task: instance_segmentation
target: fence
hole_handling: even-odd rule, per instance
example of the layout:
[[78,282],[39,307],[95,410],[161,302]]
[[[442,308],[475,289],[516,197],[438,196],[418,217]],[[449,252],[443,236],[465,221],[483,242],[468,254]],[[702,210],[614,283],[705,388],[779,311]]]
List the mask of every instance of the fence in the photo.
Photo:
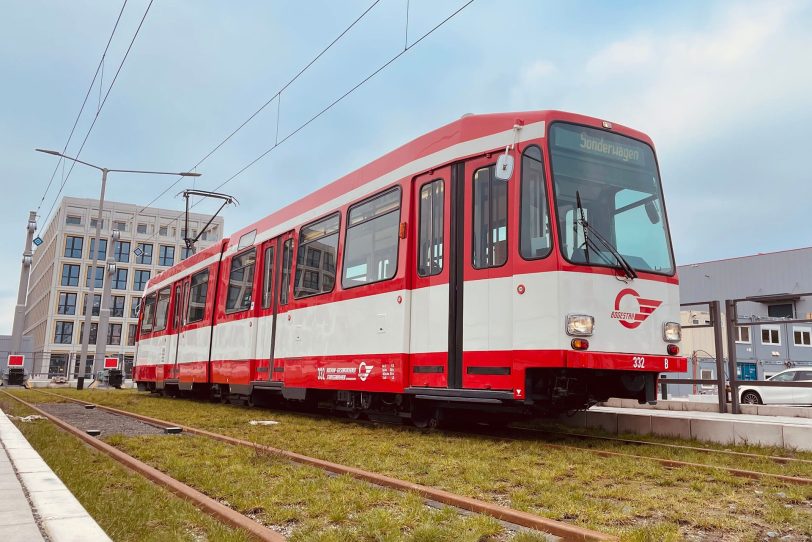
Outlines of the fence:
[[[78,353],[53,353],[38,351],[40,352],[18,352],[25,356],[24,365],[26,375],[35,380],[46,380],[54,378],[76,379],[77,377],[92,378],[94,359],[92,354],[88,354],[85,367],[80,367],[80,357]],[[133,357],[128,355],[118,355],[122,369],[124,370],[125,378],[131,378]],[[4,363],[10,352],[6,351],[0,351],[0,363],[2,368],[0,378],[6,379],[7,375],[7,369]]]
[[[739,380],[737,373],[736,329],[740,327],[764,326],[765,321],[740,321],[738,315],[738,303],[760,301],[764,296],[725,300],[725,312],[726,334],[722,324],[722,315],[719,301],[706,301],[682,303],[680,307],[691,307],[708,306],[710,324],[683,325],[683,329],[702,328],[713,328],[717,374],[717,379],[673,379],[662,376],[660,383],[663,399],[667,398],[667,385],[672,384],[688,384],[713,385],[717,388],[719,413],[727,413],[727,396],[729,388],[730,394],[731,413],[741,414],[739,390],[742,385],[764,387],[812,388],[812,381],[797,381],[781,382],[769,380]],[[772,320],[768,322],[781,324],[812,323],[812,319],[793,319]],[[724,347],[725,343],[727,347],[727,379],[725,379]],[[797,297],[810,297],[812,293],[792,294]],[[750,332],[750,337],[755,336]]]

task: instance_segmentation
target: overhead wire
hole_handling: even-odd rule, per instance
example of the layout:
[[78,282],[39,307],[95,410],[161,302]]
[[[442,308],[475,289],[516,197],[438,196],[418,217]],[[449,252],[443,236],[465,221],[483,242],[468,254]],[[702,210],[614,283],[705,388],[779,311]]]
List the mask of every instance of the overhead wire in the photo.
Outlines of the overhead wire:
[[[235,135],[239,132],[247,125],[269,105],[282,96],[280,95],[289,87],[340,40],[359,22],[382,0],[376,0],[368,7],[348,26],[301,69],[243,122],[215,146],[193,166],[188,171],[192,171],[197,168],[216,152]],[[141,208],[136,215],[140,215],[143,211],[150,207],[179,183],[184,177],[180,176],[148,203]],[[276,133],[278,139],[279,117],[279,105],[282,99],[278,100]]]
[[[62,151],[63,155],[66,152],[88,100],[97,79],[101,72],[103,75],[103,64],[113,38],[115,34],[125,8],[127,4],[127,0],[124,1],[120,11],[96,69],[81,106]],[[38,214],[52,185],[61,164],[63,168],[63,179],[64,177],[64,160],[60,157],[49,180],[37,207],[36,211]],[[101,90],[102,86],[100,81],[99,87],[100,91],[100,101],[101,99]]]
[[[103,108],[107,101],[112,90],[133,46],[133,45],[139,34],[145,20],[155,0],[150,0],[146,9],[133,36],[109,86],[89,128],[74,158],[79,158],[84,147],[98,119]],[[77,162],[72,162],[66,177],[63,180],[46,217],[43,223],[47,223],[48,219],[52,213],[65,186]]]
[[[422,35],[416,40],[394,55],[379,67],[310,118],[258,156],[243,166],[235,173],[215,187],[212,191],[217,192],[266,156],[275,149],[290,139],[327,112],[385,69],[440,28],[474,2],[476,0],[468,0],[464,4]],[[160,225],[168,227],[186,214],[184,210],[175,217],[171,219],[166,223]],[[139,244],[155,239],[158,234],[157,230],[152,236]],[[204,200],[200,200],[190,205],[189,209],[193,209]]]

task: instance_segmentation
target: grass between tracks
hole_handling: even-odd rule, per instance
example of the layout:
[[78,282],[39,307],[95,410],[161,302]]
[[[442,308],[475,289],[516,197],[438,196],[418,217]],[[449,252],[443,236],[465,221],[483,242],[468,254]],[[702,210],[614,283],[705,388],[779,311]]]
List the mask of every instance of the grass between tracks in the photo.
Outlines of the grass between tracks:
[[[320,469],[291,463],[269,454],[192,435],[167,436],[163,435],[128,437],[114,435],[105,438],[106,442],[283,534],[292,541],[342,542],[347,541],[396,541],[429,542],[484,541],[539,542],[545,539],[540,533],[514,532],[488,516],[463,514],[453,508],[428,506],[419,496],[374,486],[348,476],[332,476]],[[128,522],[129,529],[137,535],[151,529],[139,515]],[[46,421],[26,425],[59,432]],[[197,539],[226,540],[230,538],[204,534]],[[25,394],[24,399],[41,403],[43,396]],[[51,463],[40,448],[42,441],[32,439],[32,445]],[[182,539],[167,530],[164,534],[166,540]],[[69,440],[73,437],[63,433],[61,437]],[[74,446],[83,447],[75,438]],[[128,508],[119,512],[130,513]],[[160,524],[155,530],[161,532]]]
[[[206,429],[417,482],[599,530],[613,532],[630,541],[695,539],[704,540],[761,540],[771,530],[788,540],[805,540],[812,536],[812,487],[744,479],[711,470],[690,468],[668,469],[653,461],[600,457],[586,451],[552,449],[539,440],[510,441],[481,436],[436,432],[425,433],[390,425],[352,424],[340,419],[158,397],[127,391],[59,391],[70,396]],[[810,477],[809,465],[779,465],[770,461],[726,457],[713,454],[601,442],[600,448],[638,454]],[[275,419],[280,425],[255,427],[247,424],[250,419]],[[45,395],[27,392],[29,400],[47,401]],[[756,449],[730,448],[752,452]]]
[[[72,492],[90,514],[112,539],[118,541],[191,541],[214,540],[226,542],[242,542],[251,540],[247,533],[227,526],[199,511],[195,507],[122,466],[114,460],[83,443],[75,437],[62,431],[46,420],[23,422],[13,419],[16,425],[55,473]],[[5,413],[15,416],[26,416],[34,412],[5,396],[0,396],[0,406]]]

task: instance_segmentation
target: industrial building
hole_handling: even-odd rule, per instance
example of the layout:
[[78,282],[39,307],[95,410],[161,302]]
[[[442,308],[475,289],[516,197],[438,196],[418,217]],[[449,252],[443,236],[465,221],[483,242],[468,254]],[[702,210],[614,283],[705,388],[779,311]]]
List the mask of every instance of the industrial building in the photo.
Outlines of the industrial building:
[[[763,380],[789,367],[812,364],[812,323],[784,323],[793,319],[812,319],[812,296],[801,295],[812,292],[812,247],[796,249],[678,266],[681,303],[719,300],[723,313],[725,299],[749,299],[738,304],[738,321],[757,324],[752,326],[737,326],[734,332],[736,340],[737,378],[741,380]],[[715,351],[712,328],[684,329],[682,346],[683,354],[689,357],[688,373],[674,378],[716,379]],[[706,306],[686,307],[682,314],[682,325],[702,325],[710,322]],[[717,393],[714,386],[681,386],[671,391],[676,395],[689,393]]]
[[[128,376],[135,350],[136,327],[141,293],[150,278],[192,254],[185,244],[185,222],[177,211],[154,208],[143,208],[137,205],[107,201],[104,205],[96,271],[92,271],[92,255],[98,210],[98,200],[64,197],[40,237],[41,241],[33,256],[25,317],[24,335],[31,337],[32,373],[40,377],[66,376],[88,376],[92,371],[95,346],[90,347],[86,367],[79,367],[85,301],[91,280],[95,281],[94,298],[89,305],[92,312],[90,344],[95,345],[104,280],[111,280],[110,318],[108,327],[106,355],[119,357]],[[194,250],[201,250],[222,239],[224,225],[222,217],[216,217],[200,236]],[[189,237],[195,238],[211,219],[211,215],[189,213]],[[115,271],[111,274],[105,273],[105,260],[111,253],[115,261]],[[119,241],[112,240],[114,229],[119,232]]]

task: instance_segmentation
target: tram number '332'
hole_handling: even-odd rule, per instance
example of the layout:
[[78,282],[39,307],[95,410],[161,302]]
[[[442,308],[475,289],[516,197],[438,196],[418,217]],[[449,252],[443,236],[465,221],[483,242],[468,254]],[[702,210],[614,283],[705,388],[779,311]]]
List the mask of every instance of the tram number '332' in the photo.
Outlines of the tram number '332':
[[[645,369],[646,359],[642,356],[636,356],[632,358],[633,360],[633,368],[640,369]],[[668,369],[669,365],[669,361],[668,358],[664,358],[664,369]]]

